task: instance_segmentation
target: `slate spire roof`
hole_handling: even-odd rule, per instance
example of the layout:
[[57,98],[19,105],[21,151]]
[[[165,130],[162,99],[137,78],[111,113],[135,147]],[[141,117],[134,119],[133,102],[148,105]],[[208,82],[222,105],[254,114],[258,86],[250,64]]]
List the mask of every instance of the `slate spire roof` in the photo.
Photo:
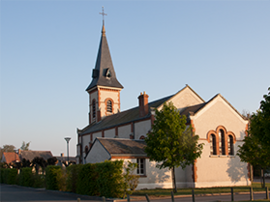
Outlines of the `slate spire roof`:
[[103,22],[102,30],[101,34],[102,32],[98,53],[95,68],[93,69],[92,76],[92,81],[88,87],[87,87],[86,91],[88,91],[94,87],[99,86],[104,86],[109,87],[120,88],[122,89],[123,87],[119,82],[116,77],[109,49],[108,43],[106,37],[106,35],[105,26]]

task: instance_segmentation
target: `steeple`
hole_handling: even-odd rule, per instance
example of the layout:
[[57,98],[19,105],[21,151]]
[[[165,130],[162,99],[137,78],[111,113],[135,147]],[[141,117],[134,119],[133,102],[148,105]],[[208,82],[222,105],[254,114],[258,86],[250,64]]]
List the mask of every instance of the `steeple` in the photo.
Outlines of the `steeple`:
[[110,87],[123,89],[123,87],[119,82],[116,77],[109,49],[108,44],[106,37],[106,33],[105,29],[104,20],[103,23],[101,34],[102,32],[96,63],[94,70],[93,68],[92,77],[92,81],[88,87],[87,87],[86,91],[88,91],[94,87],[99,86],[101,86]]
[[93,123],[101,121],[103,117],[111,115],[120,112],[120,91],[124,88],[119,82],[116,77],[115,71],[113,65],[107,41],[105,28],[104,21],[104,7],[102,10],[103,20],[100,43],[95,66],[92,73],[92,80],[90,84],[86,90],[89,94],[89,124],[93,124]]

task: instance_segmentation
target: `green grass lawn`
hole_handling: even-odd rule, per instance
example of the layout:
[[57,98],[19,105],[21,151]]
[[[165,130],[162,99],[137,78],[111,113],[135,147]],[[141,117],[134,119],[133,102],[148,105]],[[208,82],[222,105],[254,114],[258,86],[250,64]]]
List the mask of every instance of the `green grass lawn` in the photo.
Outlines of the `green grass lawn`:
[[[144,190],[140,190],[136,191],[131,195],[143,195],[147,194],[150,196],[157,196],[155,197],[162,196],[170,196],[171,194],[172,189],[146,189]],[[213,188],[195,188],[194,190],[195,194],[204,194],[223,193],[229,193],[231,192],[231,188],[229,187],[217,187]],[[182,189],[177,189],[177,193],[173,194],[176,195],[189,195],[192,193],[192,189],[188,188],[184,188]],[[237,192],[248,192],[250,191],[250,187],[248,186],[244,186],[240,187],[234,187],[234,193]],[[252,186],[254,190],[254,192],[259,191],[265,191],[265,189],[263,188],[261,188],[261,184],[259,183],[253,183]],[[267,186],[270,190],[270,183],[266,183],[266,188]]]

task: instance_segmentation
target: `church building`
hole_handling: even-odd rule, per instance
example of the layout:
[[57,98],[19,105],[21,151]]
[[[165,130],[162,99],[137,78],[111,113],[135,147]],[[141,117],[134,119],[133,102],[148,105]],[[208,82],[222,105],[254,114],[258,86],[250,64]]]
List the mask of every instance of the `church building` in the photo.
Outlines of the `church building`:
[[148,100],[149,96],[144,92],[138,93],[138,106],[124,111],[120,111],[120,91],[124,88],[117,79],[115,70],[112,61],[107,41],[104,23],[103,23],[99,48],[95,67],[92,72],[92,81],[86,90],[89,95],[89,123],[85,128],[77,130],[78,143],[77,146],[77,163],[92,163],[101,162],[105,160],[115,160],[120,159],[126,161],[136,162],[138,166],[136,173],[140,175],[138,189],[151,188],[171,188],[172,184],[171,171],[167,169],[161,169],[156,168],[157,162],[150,161],[144,151],[145,143],[143,140],[151,129],[155,118],[155,109],[160,110],[165,102],[172,102],[176,107],[181,115],[186,115],[187,119],[187,125],[191,125],[194,129],[196,135],[199,135],[199,143],[204,143],[203,151],[201,157],[196,160],[193,165],[188,166],[184,169],[176,168],[176,183],[178,188],[183,187],[201,187],[250,185],[248,165],[240,161],[240,158],[236,155],[239,145],[243,145],[243,140],[246,135],[246,131],[248,122],[242,116],[222,95],[218,94],[206,102],[189,86],[187,85],[174,94],[151,102]]

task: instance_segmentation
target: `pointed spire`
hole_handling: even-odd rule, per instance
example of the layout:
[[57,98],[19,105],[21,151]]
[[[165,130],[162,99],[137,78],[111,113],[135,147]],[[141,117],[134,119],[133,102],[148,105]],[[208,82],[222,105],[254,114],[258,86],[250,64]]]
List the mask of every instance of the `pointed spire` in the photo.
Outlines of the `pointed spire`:
[[[102,32],[97,58],[95,68],[93,69],[92,78],[93,78],[90,84],[86,90],[87,91],[97,86],[104,86],[123,89],[123,87],[119,82],[116,77],[111,57],[107,40],[106,35],[105,27],[104,23],[104,19],[103,18]],[[102,16],[106,15],[104,12],[104,8],[102,13]]]
[[103,22],[102,33],[101,31],[102,35],[102,36],[106,36],[106,32],[104,23]]

